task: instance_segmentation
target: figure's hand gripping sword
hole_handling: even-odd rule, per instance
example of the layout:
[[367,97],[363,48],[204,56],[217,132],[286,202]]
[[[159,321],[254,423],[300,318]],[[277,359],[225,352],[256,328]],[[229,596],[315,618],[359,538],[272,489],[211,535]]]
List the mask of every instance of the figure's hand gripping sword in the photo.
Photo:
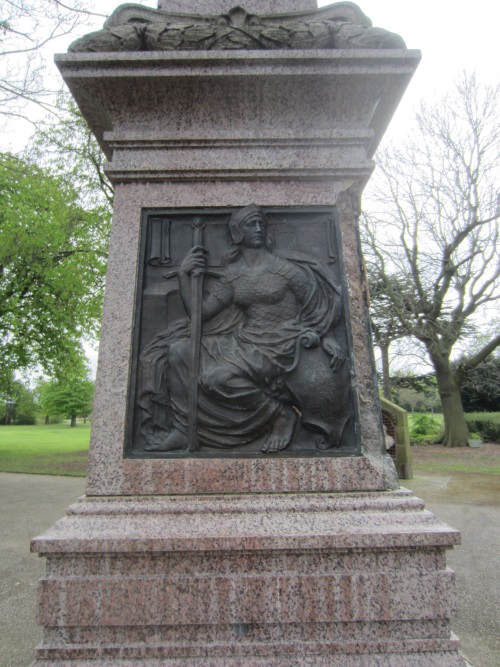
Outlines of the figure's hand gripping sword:
[[[201,333],[202,327],[202,307],[204,268],[196,268],[191,273],[191,326],[189,372],[188,401],[188,452],[195,452],[199,447],[197,432],[198,394],[200,363]],[[193,229],[193,246],[202,246],[204,223],[200,218],[195,218],[192,223]]]

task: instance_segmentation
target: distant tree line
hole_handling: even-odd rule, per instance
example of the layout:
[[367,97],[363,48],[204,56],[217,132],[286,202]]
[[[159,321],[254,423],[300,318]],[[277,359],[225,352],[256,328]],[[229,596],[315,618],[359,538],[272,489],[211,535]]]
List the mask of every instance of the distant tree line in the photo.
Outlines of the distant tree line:
[[71,428],[76,426],[77,418],[82,418],[85,422],[91,415],[94,390],[94,382],[88,379],[74,379],[63,381],[39,380],[34,389],[30,389],[26,384],[12,376],[9,383],[0,391],[0,426],[21,425],[33,425],[38,421],[48,424],[69,419]]
[[[461,399],[465,412],[500,412],[500,354],[490,356],[477,366],[467,372],[460,390]],[[436,376],[432,373],[418,375],[402,374],[391,376],[390,380],[393,400],[399,405],[410,412],[442,412],[437,389]],[[453,365],[458,366],[460,361]]]

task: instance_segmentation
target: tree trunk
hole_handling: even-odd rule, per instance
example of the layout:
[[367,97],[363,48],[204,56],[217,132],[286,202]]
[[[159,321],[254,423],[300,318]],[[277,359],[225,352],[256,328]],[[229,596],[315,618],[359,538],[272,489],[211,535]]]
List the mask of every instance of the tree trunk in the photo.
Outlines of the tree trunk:
[[382,369],[383,381],[383,394],[386,399],[390,401],[392,400],[392,390],[390,376],[390,372],[389,349],[390,343],[379,343],[379,348],[381,352]]
[[45,425],[49,425],[50,423],[50,419],[49,415],[46,415],[45,418]]
[[76,427],[76,415],[72,415],[71,417],[71,421],[70,426],[72,427]]
[[444,430],[443,445],[447,447],[461,447],[468,446],[469,435],[460,394],[460,388],[451,369],[448,357],[435,355],[430,355],[435,369],[439,395],[440,396],[444,420]]

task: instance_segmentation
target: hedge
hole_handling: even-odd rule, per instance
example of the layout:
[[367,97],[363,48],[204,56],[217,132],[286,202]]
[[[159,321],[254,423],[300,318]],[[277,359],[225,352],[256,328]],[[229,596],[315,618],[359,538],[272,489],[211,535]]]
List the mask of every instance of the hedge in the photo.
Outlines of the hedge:
[[500,412],[496,412],[494,413],[468,413],[465,415],[468,428],[470,432],[479,434],[482,439],[487,442],[493,442],[500,443]]

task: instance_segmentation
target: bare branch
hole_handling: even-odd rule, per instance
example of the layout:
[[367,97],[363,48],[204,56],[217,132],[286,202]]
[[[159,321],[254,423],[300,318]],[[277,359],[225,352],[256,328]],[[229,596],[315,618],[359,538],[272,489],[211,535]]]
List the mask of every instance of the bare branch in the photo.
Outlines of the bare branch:
[[[416,120],[416,126],[405,145],[387,148],[380,156],[378,171],[366,195],[371,212],[362,231],[367,265],[371,280],[383,285],[385,299],[391,304],[386,315],[385,328],[378,322],[378,332],[391,332],[392,319],[396,318],[409,334],[423,343],[436,370],[441,400],[456,409],[458,386],[451,369],[450,360],[455,344],[474,330],[474,318],[489,305],[500,301],[500,213],[498,185],[500,181],[500,86],[481,87],[475,77],[465,75],[457,82],[455,90],[436,105],[422,104]],[[464,420],[459,443],[466,444]],[[445,422],[450,426],[450,419],[445,410]]]
[[455,373],[459,379],[463,379],[463,376],[470,370],[471,370],[477,366],[483,361],[496,349],[500,346],[500,334],[499,334],[488,342],[484,347],[471,357],[467,359],[462,359]]
[[43,97],[47,98],[55,96],[55,92],[45,87],[46,78],[43,74],[45,68],[44,53],[46,46],[54,40],[77,31],[79,27],[88,23],[93,18],[106,16],[91,11],[88,5],[89,0],[43,0],[23,0],[19,2],[3,0],[4,13],[9,15],[1,21],[0,58],[0,114],[7,116],[15,115],[21,106],[39,102]]
[[51,0],[56,4],[61,7],[69,11],[71,11],[88,16],[93,16],[107,18],[107,15],[105,14],[98,13],[83,9],[77,9],[69,6],[63,3],[58,0]]

